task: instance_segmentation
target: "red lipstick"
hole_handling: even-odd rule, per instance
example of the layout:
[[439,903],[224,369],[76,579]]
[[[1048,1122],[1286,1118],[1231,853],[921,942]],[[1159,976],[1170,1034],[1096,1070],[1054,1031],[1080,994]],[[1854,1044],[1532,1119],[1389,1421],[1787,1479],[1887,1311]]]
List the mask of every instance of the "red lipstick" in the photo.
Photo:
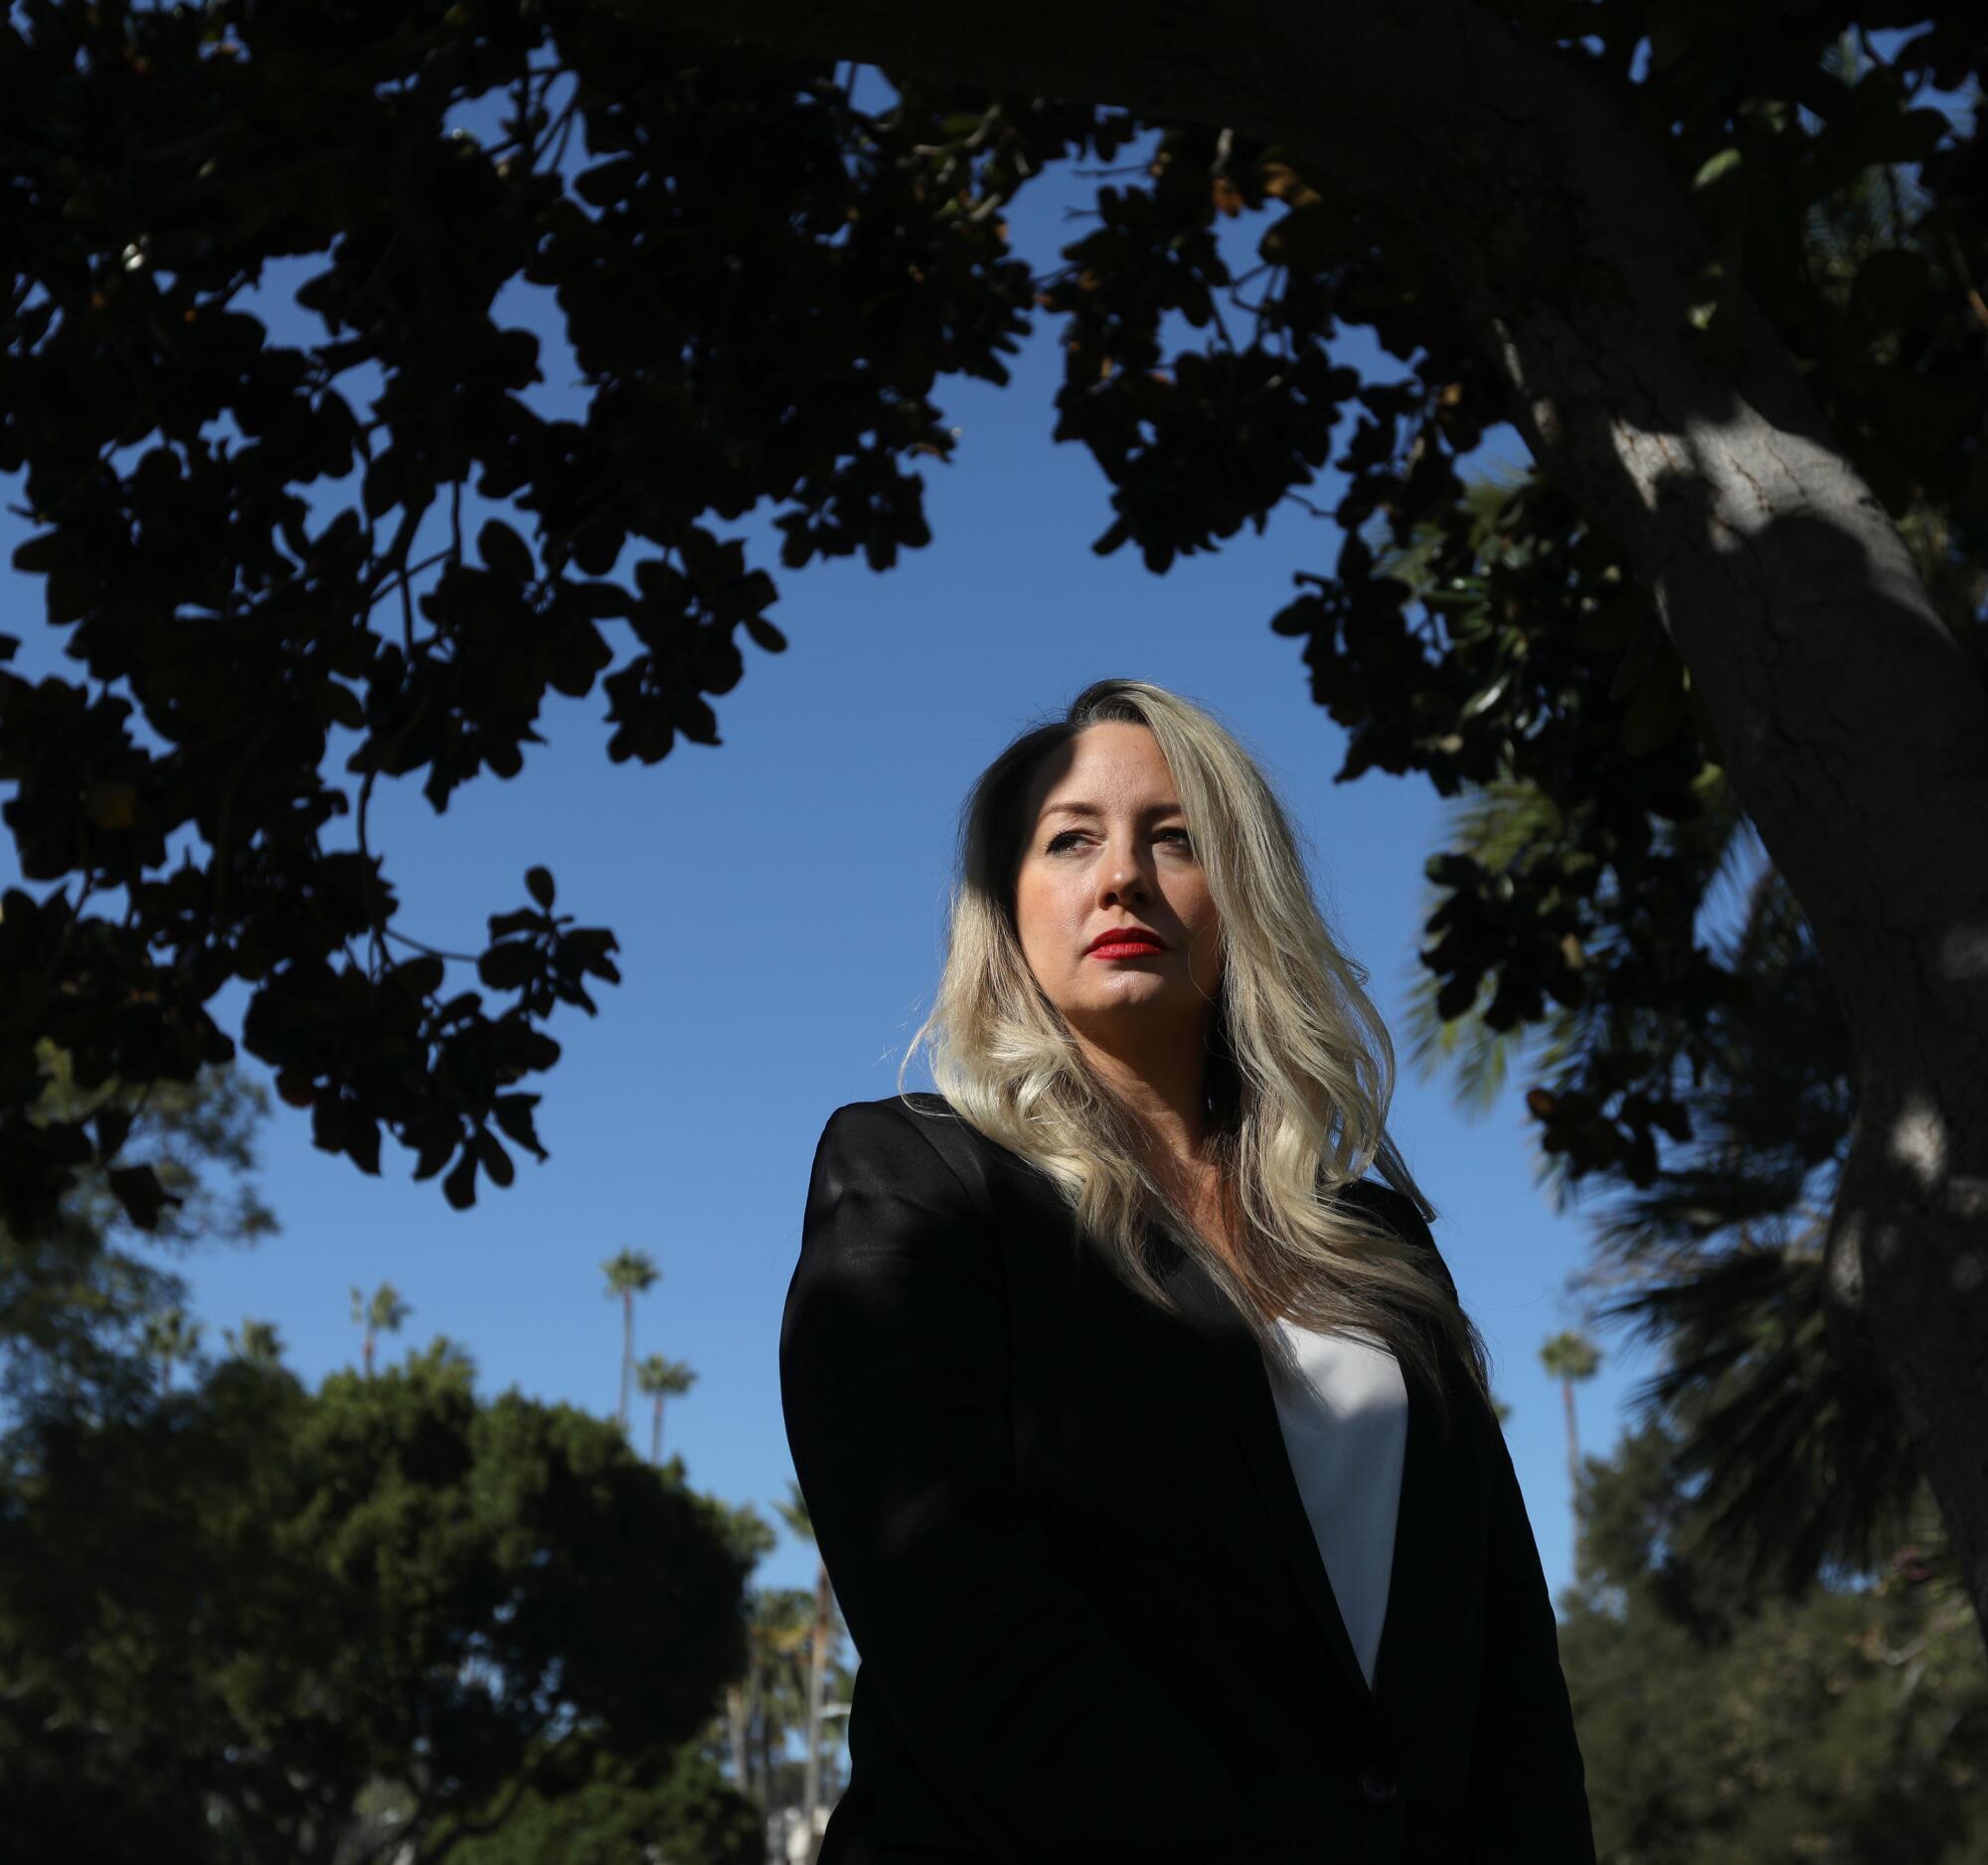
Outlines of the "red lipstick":
[[1164,942],[1155,932],[1133,923],[1127,926],[1108,929],[1095,936],[1086,949],[1088,955],[1110,958],[1150,955],[1164,949]]

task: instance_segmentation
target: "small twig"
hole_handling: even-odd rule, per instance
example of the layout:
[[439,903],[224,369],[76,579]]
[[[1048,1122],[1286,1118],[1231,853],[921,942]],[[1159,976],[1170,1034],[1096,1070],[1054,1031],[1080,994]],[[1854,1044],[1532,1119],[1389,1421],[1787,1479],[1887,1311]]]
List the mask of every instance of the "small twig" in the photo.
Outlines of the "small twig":
[[232,771],[224,788],[214,845],[214,865],[215,883],[210,917],[218,926],[224,915],[228,876],[227,861],[230,850],[233,808],[237,789],[255,760],[267,747],[275,735],[276,718],[271,714],[251,740]]
[[95,886],[94,877],[85,873],[81,891],[68,919],[64,925],[42,974],[42,981],[45,986],[53,980],[57,968],[84,907]]
[[1233,355],[1236,349],[1214,293],[1210,293],[1209,306],[1216,331],[1224,348]]
[[380,929],[384,936],[435,957],[472,964],[476,963],[476,955],[449,951],[429,945],[410,935],[403,933],[390,926]]

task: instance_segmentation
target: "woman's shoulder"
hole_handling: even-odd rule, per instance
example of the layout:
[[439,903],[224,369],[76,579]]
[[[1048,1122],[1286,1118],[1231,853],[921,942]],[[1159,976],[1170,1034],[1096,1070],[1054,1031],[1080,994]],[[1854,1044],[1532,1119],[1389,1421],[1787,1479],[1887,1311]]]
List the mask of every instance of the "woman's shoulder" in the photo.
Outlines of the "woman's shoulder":
[[1453,1277],[1414,1199],[1381,1180],[1362,1179],[1341,1185],[1338,1197],[1366,1208],[1394,1230],[1405,1241],[1427,1256],[1432,1271],[1453,1301],[1458,1297]]
[[912,1092],[845,1102],[830,1111],[825,1128],[841,1128],[868,1133],[893,1133],[905,1130],[908,1123],[954,1126],[972,1132],[944,1096],[930,1092]]
[[861,1162],[879,1172],[930,1170],[935,1159],[974,1203],[985,1209],[988,1197],[988,1163],[994,1144],[959,1113],[943,1096],[932,1092],[913,1092],[842,1103],[830,1112],[822,1133],[821,1150],[846,1161]]

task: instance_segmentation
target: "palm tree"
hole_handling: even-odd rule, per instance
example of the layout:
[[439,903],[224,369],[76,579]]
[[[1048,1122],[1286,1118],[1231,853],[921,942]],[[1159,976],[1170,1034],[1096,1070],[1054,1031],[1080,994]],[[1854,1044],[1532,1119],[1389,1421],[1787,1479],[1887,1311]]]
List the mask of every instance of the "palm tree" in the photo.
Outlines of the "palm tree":
[[[1676,1439],[1674,1478],[1691,1498],[1692,1529],[1720,1556],[1743,1561],[1757,1582],[1797,1592],[1829,1567],[1872,1572],[1914,1530],[1922,1482],[1909,1435],[1881,1375],[1867,1365],[1858,1330],[1832,1312],[1825,1249],[1833,1191],[1852,1135],[1857,1098],[1842,1017],[1805,917],[1776,867],[1755,861],[1756,841],[1723,780],[1705,790],[1706,814],[1692,828],[1693,865],[1738,892],[1738,923],[1715,946],[1740,988],[1699,1033],[1706,1056],[1684,1093],[1689,1135],[1667,1150],[1653,1183],[1608,1200],[1590,1221],[1592,1256],[1573,1284],[1595,1324],[1626,1324],[1661,1350],[1665,1364],[1635,1395],[1645,1421],[1662,1420]],[[1488,1108],[1518,1059],[1549,1080],[1594,1039],[1593,1021],[1617,1015],[1606,1003],[1556,1010],[1534,1030],[1492,1031],[1475,1008],[1452,1020],[1441,1017],[1431,973],[1410,992],[1408,1024],[1425,1074],[1446,1065],[1465,1105]],[[1453,810],[1445,844],[1500,867],[1538,831],[1540,802],[1519,785],[1491,785],[1469,794]],[[1541,1180],[1567,1186],[1565,1154],[1542,1160]]]
[[[752,1774],[749,1737],[752,1713],[751,1696],[756,1693],[756,1683],[750,1693],[745,1678],[725,1688],[724,1717],[732,1761],[734,1784],[741,1793],[751,1794]],[[748,1503],[734,1509],[720,1502],[722,1532],[750,1571],[777,1546],[777,1534]]]
[[667,1396],[681,1396],[689,1391],[698,1376],[687,1363],[672,1361],[659,1354],[651,1354],[639,1362],[635,1369],[635,1385],[645,1395],[654,1397],[651,1461],[660,1465],[664,1401]]
[[143,1336],[146,1353],[158,1360],[160,1368],[160,1389],[162,1396],[170,1391],[172,1370],[175,1363],[190,1358],[198,1349],[202,1331],[201,1324],[190,1319],[183,1307],[176,1304],[151,1314],[145,1322]]
[[[825,1682],[832,1657],[831,1645],[836,1631],[833,1599],[826,1567],[817,1547],[817,1568],[811,1636],[802,1816],[809,1839],[808,1859],[811,1865],[819,1845],[818,1818],[820,1795],[821,1731],[823,1721]],[[815,1540],[806,1504],[796,1482],[789,1478],[787,1499],[774,1507],[790,1531],[813,1545]]]
[[1585,1335],[1570,1330],[1554,1335],[1540,1349],[1541,1361],[1549,1375],[1560,1381],[1564,1400],[1571,1490],[1577,1490],[1579,1482],[1579,1464],[1574,1386],[1594,1376],[1599,1364],[1599,1351]]
[[363,1366],[365,1376],[370,1379],[373,1373],[376,1334],[398,1332],[413,1310],[391,1283],[382,1281],[369,1300],[356,1285],[351,1288],[351,1319],[363,1329]]
[[280,1363],[281,1345],[277,1327],[271,1322],[245,1317],[241,1329],[224,1329],[224,1337],[231,1352],[248,1364],[265,1370],[273,1369]]
[[[1838,999],[1799,904],[1766,856],[1725,773],[1713,765],[1695,786],[1702,813],[1660,831],[1709,899],[1737,894],[1740,924],[1715,953],[1740,986],[1735,1003],[1714,1013],[1690,1067],[1685,1125],[1651,1182],[1612,1202],[1592,1226],[1592,1259],[1574,1288],[1618,1296],[1586,1311],[1597,1326],[1623,1323],[1661,1350],[1665,1365],[1634,1396],[1645,1423],[1662,1425],[1674,1440],[1672,1480],[1689,1500],[1689,1527],[1719,1559],[1740,1559],[1756,1583],[1795,1593],[1831,1569],[1876,1572],[1916,1532],[1927,1494],[1910,1435],[1872,1348],[1856,1285],[1829,1258],[1831,1211],[1857,1117],[1854,1067]],[[1487,1110],[1517,1064],[1550,1087],[1584,1053],[1637,1044],[1634,1005],[1553,1006],[1541,1022],[1493,1030],[1478,1004],[1445,1016],[1433,972],[1416,962],[1408,1022],[1422,1079],[1445,1068],[1465,1107]],[[1945,236],[1936,218],[1919,213],[1910,169],[1877,163],[1809,210],[1804,262],[1836,306],[1846,308],[1874,254],[1923,250]],[[1437,845],[1500,872],[1515,866],[1534,837],[1558,826],[1555,805],[1528,785],[1504,779],[1461,792]],[[1953,545],[1954,514],[1916,499],[1898,527],[1936,605],[1957,635],[1975,627],[1988,586],[1977,557]],[[1511,491],[1490,485],[1472,500],[1486,546],[1498,543],[1497,506]],[[1851,84],[1866,66],[1860,41],[1847,35],[1824,65]],[[1418,589],[1429,587],[1427,549],[1398,555],[1398,571]],[[1539,1182],[1570,1192],[1567,1153],[1543,1156]]]
[[811,1651],[813,1613],[808,1593],[799,1589],[755,1589],[751,1592],[748,1623],[745,1715],[747,1772],[743,1791],[759,1805],[770,1831],[783,1830],[787,1793],[781,1780],[789,1734],[806,1723],[805,1653]]
[[1567,1438],[1570,1496],[1576,1565],[1579,1557],[1579,1512],[1580,1476],[1574,1385],[1593,1376],[1599,1364],[1599,1350],[1581,1333],[1568,1329],[1549,1338],[1540,1348],[1541,1361],[1550,1375],[1560,1380],[1564,1403]]
[[630,1388],[634,1359],[633,1325],[635,1296],[646,1291],[660,1279],[662,1273],[647,1254],[625,1248],[602,1265],[608,1298],[621,1300],[623,1307],[623,1343],[617,1420],[624,1432],[628,1429]]

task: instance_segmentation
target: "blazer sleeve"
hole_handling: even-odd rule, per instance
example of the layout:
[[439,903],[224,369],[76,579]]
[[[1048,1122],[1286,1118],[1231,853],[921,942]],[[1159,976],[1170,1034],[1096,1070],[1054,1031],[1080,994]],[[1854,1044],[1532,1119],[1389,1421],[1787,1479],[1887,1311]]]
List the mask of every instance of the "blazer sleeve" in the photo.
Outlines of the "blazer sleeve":
[[1568,1691],[1559,1658],[1556,1616],[1505,1436],[1494,1417],[1483,1421],[1493,1459],[1487,1540],[1484,1657],[1478,1700],[1469,1796],[1472,1865],[1594,1865],[1595,1853],[1581,1760]]
[[1181,1865],[1279,1859],[1289,1846],[1261,1827],[1217,1755],[1185,1724],[1152,1670],[1104,1624],[1090,1601],[1058,1566],[1018,1484],[1007,1411],[1009,1344],[1004,1278],[989,1218],[915,1118],[889,1102],[849,1103],[831,1115],[817,1150],[779,1346],[782,1404],[794,1465],[816,1540],[869,1681],[902,1742],[989,1856],[1016,1865]]
[[[1558,1648],[1557,1622],[1537,1546],[1502,1427],[1486,1408],[1479,1423],[1490,1464],[1484,1604],[1485,1631],[1468,1791],[1471,1865],[1594,1865],[1595,1854],[1580,1752]],[[1454,1300],[1456,1285],[1426,1224],[1406,1194],[1390,1193],[1403,1235],[1430,1253],[1431,1271]]]

